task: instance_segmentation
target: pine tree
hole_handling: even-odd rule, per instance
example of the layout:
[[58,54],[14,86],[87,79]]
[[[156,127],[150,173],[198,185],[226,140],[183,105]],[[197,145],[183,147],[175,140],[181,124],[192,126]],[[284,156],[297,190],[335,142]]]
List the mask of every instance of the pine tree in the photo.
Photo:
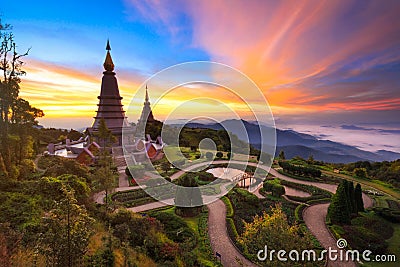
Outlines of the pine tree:
[[42,232],[38,241],[39,250],[46,258],[47,266],[77,266],[79,259],[81,259],[86,252],[90,237],[93,233],[93,227],[94,219],[89,216],[85,208],[78,205],[73,191],[63,185],[62,190],[64,197],[61,201],[57,202],[54,209],[47,213],[47,214],[42,220]]
[[345,184],[342,182],[338,187],[336,192],[332,197],[331,203],[328,208],[328,217],[333,224],[350,224],[350,215],[348,207],[348,202],[346,198],[346,191]]
[[354,185],[352,181],[349,181],[348,184],[348,191],[350,207],[350,212],[353,213],[357,213],[357,210],[355,202],[355,190]]
[[361,186],[358,182],[355,188],[354,196],[356,208],[357,212],[363,212],[364,210],[364,205],[362,197],[362,191]]
[[201,207],[203,203],[201,192],[197,182],[193,176],[188,174],[179,179],[178,184],[179,186],[176,191],[175,204],[177,205],[176,210],[178,215],[189,216],[195,216],[201,211]]
[[286,158],[285,159],[285,154],[283,150],[281,150],[278,157],[280,161],[281,160],[285,160]]
[[95,178],[99,185],[100,189],[105,191],[106,198],[105,199],[106,209],[108,202],[108,195],[110,191],[114,188],[117,178],[117,174],[115,174],[112,168],[113,163],[112,158],[109,151],[109,146],[116,140],[112,133],[108,128],[106,124],[104,119],[102,118],[99,124],[98,132],[96,135],[101,146],[100,151],[97,162],[97,169],[95,173]]

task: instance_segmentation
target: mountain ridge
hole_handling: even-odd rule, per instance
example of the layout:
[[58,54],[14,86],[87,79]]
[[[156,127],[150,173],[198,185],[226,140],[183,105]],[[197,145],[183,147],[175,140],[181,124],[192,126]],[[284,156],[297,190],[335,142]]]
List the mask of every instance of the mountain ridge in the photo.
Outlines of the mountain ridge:
[[[302,133],[292,130],[286,130],[276,129],[276,154],[283,150],[287,158],[291,158],[297,156],[307,158],[311,155],[317,160],[335,163],[346,163],[358,161],[392,161],[400,158],[400,153],[386,150],[379,150],[375,152],[366,151],[353,146],[329,140],[321,139],[309,134]],[[248,142],[259,150],[261,146],[261,135],[270,134],[274,131],[272,127],[261,125],[243,120],[230,119],[222,121],[219,123],[212,123],[208,124],[193,122],[185,124],[185,127],[194,128],[204,128],[216,130],[220,130],[225,128],[229,129],[232,133],[237,135],[239,139]],[[235,130],[245,126],[246,132]],[[179,126],[183,124],[173,124],[170,126]],[[263,145],[272,145],[266,144]]]

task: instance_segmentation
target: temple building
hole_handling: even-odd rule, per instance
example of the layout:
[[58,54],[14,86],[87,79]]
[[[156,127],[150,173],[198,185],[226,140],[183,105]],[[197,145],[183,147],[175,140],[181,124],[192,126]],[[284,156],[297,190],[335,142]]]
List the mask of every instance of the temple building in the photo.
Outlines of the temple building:
[[107,42],[106,48],[107,52],[106,57],[103,65],[104,69],[101,87],[101,91],[98,97],[99,101],[98,108],[92,127],[86,129],[92,140],[97,141],[96,135],[101,121],[103,118],[108,128],[116,138],[117,140],[113,146],[122,146],[122,132],[124,127],[129,127],[123,106],[121,102],[122,98],[120,95],[117,81],[114,70],[114,64],[110,52],[111,48],[108,40]]
[[[146,123],[162,123],[155,120],[150,105],[148,89],[146,84],[146,89],[144,105],[136,127],[129,125],[122,104],[117,81],[114,70],[114,64],[110,53],[111,48],[108,40],[106,47],[107,52],[105,60],[103,65],[105,70],[103,74],[97,112],[92,126],[86,129],[86,137],[75,141],[66,139],[65,144],[49,144],[47,154],[54,156],[59,156],[76,160],[82,164],[89,165],[95,163],[97,159],[96,154],[101,148],[99,145],[98,134],[100,123],[103,119],[108,128],[116,139],[116,142],[112,146],[111,150],[116,166],[122,166],[139,164],[149,160],[153,161],[162,158],[164,154],[163,151],[164,144],[160,136],[153,141],[149,134],[145,134]],[[124,153],[128,153],[129,162],[125,161]],[[122,140],[124,131],[125,142]]]

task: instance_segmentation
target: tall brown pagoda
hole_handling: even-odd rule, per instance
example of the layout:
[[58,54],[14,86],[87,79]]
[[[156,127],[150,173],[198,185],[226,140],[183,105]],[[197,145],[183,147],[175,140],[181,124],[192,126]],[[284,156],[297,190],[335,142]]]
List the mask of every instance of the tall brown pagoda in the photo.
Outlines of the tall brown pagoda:
[[120,95],[117,80],[115,76],[116,74],[114,71],[114,64],[110,52],[111,48],[108,40],[106,48],[107,52],[105,60],[103,65],[105,70],[103,73],[100,96],[98,96],[99,101],[97,113],[94,119],[93,127],[86,129],[93,140],[96,140],[96,135],[101,119],[105,119],[104,120],[108,128],[116,138],[117,140],[114,146],[122,146],[122,129],[128,126],[127,120],[123,106],[121,102],[122,98]]

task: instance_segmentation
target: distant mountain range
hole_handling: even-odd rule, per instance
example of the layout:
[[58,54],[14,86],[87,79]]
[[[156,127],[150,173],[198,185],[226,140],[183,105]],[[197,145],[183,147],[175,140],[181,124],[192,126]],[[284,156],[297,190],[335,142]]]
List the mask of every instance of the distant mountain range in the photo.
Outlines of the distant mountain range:
[[[371,152],[359,149],[353,146],[327,140],[322,140],[308,134],[301,133],[291,130],[284,130],[276,129],[277,144],[276,151],[277,155],[282,149],[285,153],[286,158],[291,158],[297,156],[307,158],[311,155],[317,160],[335,163],[346,163],[360,161],[392,161],[400,158],[400,153],[390,151],[382,150],[375,152]],[[246,133],[241,129],[243,124],[248,136],[249,143],[259,149],[261,146],[261,135],[269,134],[273,133],[273,128],[252,122],[236,120],[226,120],[219,123],[206,124],[200,123],[189,123],[184,126],[194,128],[204,128],[218,130],[224,129],[223,124],[228,131],[238,136],[240,140],[247,141]],[[268,146],[272,144],[263,144]]]

